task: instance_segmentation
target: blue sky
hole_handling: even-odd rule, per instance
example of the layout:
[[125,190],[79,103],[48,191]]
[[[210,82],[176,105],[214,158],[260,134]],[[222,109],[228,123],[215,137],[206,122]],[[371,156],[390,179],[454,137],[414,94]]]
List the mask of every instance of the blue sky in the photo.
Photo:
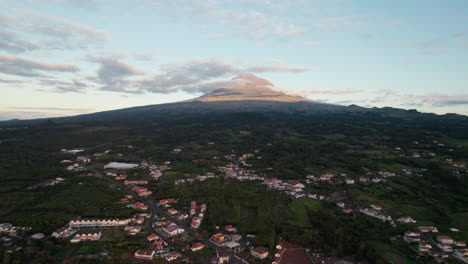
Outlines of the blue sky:
[[266,79],[293,94],[298,94],[317,101],[347,105],[384,106],[419,110],[424,112],[468,114],[468,0],[441,1],[437,0],[386,1],[364,0],[208,0],[202,1],[158,0],[38,0],[10,1],[0,0],[0,87],[2,94],[0,101],[0,120],[15,118],[28,118],[71,115],[141,105],[180,101],[198,96],[215,89],[232,85],[229,80],[240,72],[250,72]]

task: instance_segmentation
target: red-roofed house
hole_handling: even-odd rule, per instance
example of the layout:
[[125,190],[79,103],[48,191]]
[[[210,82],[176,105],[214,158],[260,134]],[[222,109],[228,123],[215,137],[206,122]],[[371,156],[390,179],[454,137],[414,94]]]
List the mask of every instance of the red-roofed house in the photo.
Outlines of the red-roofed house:
[[196,242],[198,243],[193,244],[191,248],[192,251],[197,251],[202,249],[206,246],[202,243],[200,242]]
[[252,256],[253,256],[260,259],[265,259],[268,255],[268,251],[260,248],[253,248],[251,251]]
[[454,242],[454,241],[451,237],[447,236],[437,236],[437,241],[441,243],[448,244],[453,244]]

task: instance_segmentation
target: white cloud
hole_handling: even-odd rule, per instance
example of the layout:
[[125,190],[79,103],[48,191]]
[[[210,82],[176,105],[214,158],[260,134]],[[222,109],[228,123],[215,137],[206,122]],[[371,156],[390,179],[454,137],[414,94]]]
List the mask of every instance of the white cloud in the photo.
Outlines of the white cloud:
[[76,72],[80,70],[74,65],[67,63],[56,63],[56,64],[37,61],[23,58],[15,56],[4,55],[0,55],[0,73],[25,77],[34,77],[45,76],[46,73],[51,72]]

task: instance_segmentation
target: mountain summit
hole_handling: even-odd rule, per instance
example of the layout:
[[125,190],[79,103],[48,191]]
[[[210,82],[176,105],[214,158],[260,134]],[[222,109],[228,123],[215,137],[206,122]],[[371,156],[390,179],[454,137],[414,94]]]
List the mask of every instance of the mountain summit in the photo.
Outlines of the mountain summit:
[[238,75],[232,79],[233,87],[231,88],[223,88],[215,90],[210,93],[188,101],[203,101],[207,102],[216,101],[239,101],[248,100],[267,101],[290,102],[312,101],[308,99],[298,96],[289,95],[281,91],[269,81],[248,73],[244,73]]

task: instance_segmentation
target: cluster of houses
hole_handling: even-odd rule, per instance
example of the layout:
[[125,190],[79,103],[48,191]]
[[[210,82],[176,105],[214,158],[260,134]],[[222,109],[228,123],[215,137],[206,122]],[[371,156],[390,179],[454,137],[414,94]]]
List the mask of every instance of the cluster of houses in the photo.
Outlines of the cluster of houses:
[[213,243],[220,247],[224,248],[229,251],[235,253],[239,252],[239,251],[241,247],[240,243],[238,243],[242,238],[242,236],[238,234],[232,233],[234,234],[229,234],[217,233],[213,235],[212,235],[210,239],[209,240]]
[[299,198],[304,197],[308,194],[304,191],[305,185],[295,180],[282,181],[282,180],[274,178],[266,178],[263,182],[267,187],[269,189],[273,189],[286,192],[288,194],[295,198]]
[[[91,162],[91,158],[88,156],[77,156],[74,161],[69,159],[62,160],[60,163],[69,164],[65,169],[68,171],[83,171],[87,169],[83,166],[83,165]],[[79,150],[75,150],[65,151],[64,152],[62,148],[62,152],[70,154],[76,154],[80,152],[81,152],[85,151],[80,149]]]
[[0,233],[3,233],[15,236],[17,235],[18,231],[28,231],[32,229],[29,227],[23,227],[15,226],[10,223],[3,223],[1,224],[0,225]]
[[392,221],[392,217],[391,216],[387,214],[382,212],[382,207],[378,205],[371,205],[370,208],[359,208],[358,211],[364,214],[381,220],[384,222],[390,222]]
[[[65,238],[70,236],[74,234],[78,231],[82,229],[114,227],[121,227],[127,225],[132,219],[119,219],[115,218],[111,219],[101,218],[78,218],[71,221],[58,229],[51,234],[52,237],[61,238]],[[80,241],[75,240],[76,243]],[[97,232],[92,232],[95,233]]]
[[75,234],[75,236],[69,241],[72,243],[76,243],[84,241],[98,241],[101,237],[102,234],[99,230],[99,232],[81,233]]
[[[436,262],[444,262],[444,259],[449,257],[450,253],[454,253],[453,256],[463,260],[463,257],[468,257],[463,254],[466,250],[466,243],[462,241],[457,241],[450,237],[446,235],[439,235],[435,236],[435,240],[429,233],[437,233],[439,232],[437,228],[433,226],[418,226],[416,231],[406,231],[403,236],[403,240],[408,243],[418,243],[418,250],[420,254],[428,254],[431,256],[433,256]],[[455,246],[457,249],[453,250]]]
[[201,204],[200,209],[200,211],[197,216],[197,210],[196,201],[192,201],[191,204],[190,211],[191,223],[191,227],[195,229],[197,229],[201,224],[201,223],[203,220],[205,212],[206,212],[207,206],[206,204]]
[[153,260],[157,255],[157,254],[165,258],[169,262],[177,259],[181,257],[183,255],[179,252],[166,252],[162,254],[158,254],[157,251],[149,249],[139,249],[134,253],[134,257],[138,259],[145,260]]
[[[135,192],[138,196],[142,197],[146,197],[151,195],[152,193],[153,192],[149,190],[145,187],[139,186],[133,186],[132,188],[131,186],[131,191]],[[128,185],[130,185],[129,183]]]

